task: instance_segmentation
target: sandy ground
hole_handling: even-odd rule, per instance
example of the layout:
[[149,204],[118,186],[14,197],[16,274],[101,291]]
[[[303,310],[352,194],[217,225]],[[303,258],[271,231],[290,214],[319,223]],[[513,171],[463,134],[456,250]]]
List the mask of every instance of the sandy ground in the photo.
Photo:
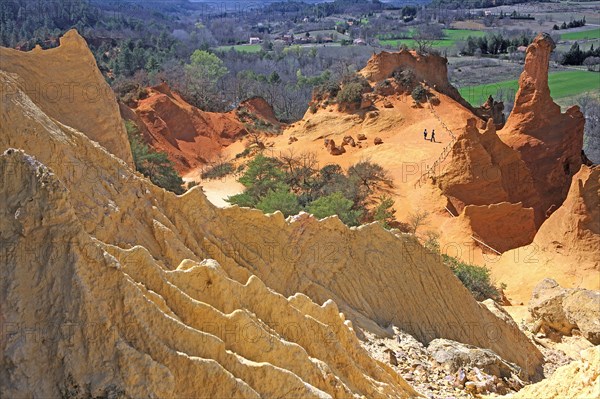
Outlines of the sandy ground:
[[[182,177],[185,182],[195,181],[201,186],[209,201],[217,207],[226,207],[230,205],[225,199],[233,195],[238,194],[244,191],[244,186],[237,181],[238,176],[230,175],[220,179],[204,180],[200,177],[203,167],[192,170]],[[239,141],[223,149],[222,156],[223,160],[228,160],[234,158],[236,154],[244,150],[243,142]]]
[[200,184],[209,201],[217,207],[226,207],[231,205],[225,200],[230,196],[243,192],[244,187],[241,183],[237,182],[235,177],[229,176],[223,179],[201,181]]

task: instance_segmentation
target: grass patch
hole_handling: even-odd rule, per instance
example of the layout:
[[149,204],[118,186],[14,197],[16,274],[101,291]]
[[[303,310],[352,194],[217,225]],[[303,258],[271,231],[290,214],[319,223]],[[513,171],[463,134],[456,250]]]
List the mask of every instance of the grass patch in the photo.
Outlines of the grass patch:
[[243,45],[221,46],[218,47],[214,50],[219,51],[229,51],[233,48],[234,50],[238,52],[251,53],[256,53],[261,51],[261,46],[260,44],[256,44],[252,45],[243,44]]
[[600,28],[594,28],[596,29],[585,30],[587,31],[570,32],[561,34],[560,36],[562,40],[577,40],[592,39],[596,39],[596,40],[600,39]]
[[[435,48],[448,48],[453,46],[459,41],[465,41],[469,36],[476,37],[481,37],[485,36],[486,32],[477,30],[459,29],[444,29],[444,38],[433,42],[432,47]],[[394,47],[398,47],[402,44],[410,48],[418,47],[414,39],[385,39],[379,41],[381,45],[389,45]]]
[[[554,99],[558,99],[573,96],[591,91],[600,91],[600,76],[597,72],[581,71],[562,71],[549,74],[549,83],[551,94]],[[496,98],[499,91],[504,91],[504,98],[514,98],[518,88],[518,79],[473,86],[464,87],[459,90],[462,97],[474,106],[478,106],[485,102],[488,96],[491,95]]]

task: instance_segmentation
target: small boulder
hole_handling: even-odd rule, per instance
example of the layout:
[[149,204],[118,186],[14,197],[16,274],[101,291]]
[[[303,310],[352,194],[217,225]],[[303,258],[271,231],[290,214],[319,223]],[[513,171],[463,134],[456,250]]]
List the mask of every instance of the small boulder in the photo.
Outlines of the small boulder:
[[541,281],[534,289],[528,307],[530,313],[537,322],[537,329],[545,329],[549,328],[563,335],[571,335],[571,331],[578,326],[568,320],[563,308],[563,300],[570,291],[561,287],[555,280],[547,278]]
[[376,137],[374,140],[374,144],[377,145],[383,144],[383,140],[379,137]]
[[356,145],[356,143],[352,136],[348,136],[350,135],[343,137],[343,144],[346,145],[350,145],[351,147],[355,147]]
[[396,355],[394,351],[388,348],[387,347],[385,351],[384,349],[384,353],[388,353],[389,357],[389,362],[391,365],[398,366],[398,361]]
[[435,360],[442,365],[451,373],[456,373],[462,368],[477,368],[483,371],[487,374],[505,378],[510,378],[511,374],[518,374],[518,367],[505,361],[492,351],[488,349],[484,349],[450,340],[446,339],[435,339],[429,343],[427,350]]
[[563,309],[568,321],[576,325],[581,332],[582,336],[589,340],[593,345],[600,345],[600,291],[596,291],[584,289],[578,289],[571,292],[563,301]]
[[365,134],[361,133],[360,132],[357,136],[357,138],[360,142],[361,141],[367,140],[367,138]]
[[343,144],[339,146],[336,145],[334,140],[332,139],[325,139],[326,141],[326,147],[330,154],[333,155],[340,155],[346,152],[346,151]]

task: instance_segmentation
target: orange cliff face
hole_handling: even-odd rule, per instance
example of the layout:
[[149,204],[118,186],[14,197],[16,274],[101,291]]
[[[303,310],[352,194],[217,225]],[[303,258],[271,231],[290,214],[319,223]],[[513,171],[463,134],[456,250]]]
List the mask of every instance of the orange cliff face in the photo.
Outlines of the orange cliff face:
[[492,274],[494,278],[507,284],[511,301],[527,302],[535,285],[545,278],[551,277],[564,287],[600,290],[598,249],[600,245],[600,166],[591,167],[583,166],[573,178],[567,197],[561,206],[540,227],[531,245],[514,249],[505,253],[491,265]]
[[438,92],[442,93],[450,97],[467,109],[472,110],[472,108],[460,95],[457,89],[449,83],[447,71],[447,59],[443,57],[434,54],[424,55],[419,54],[414,51],[403,50],[392,53],[384,51],[374,55],[370,58],[366,66],[359,73],[372,82],[378,82],[391,77],[395,71],[400,70],[409,69],[414,75],[419,82],[424,82]]
[[551,98],[548,83],[548,67],[550,54],[556,45],[547,34],[539,34],[527,50],[525,68],[519,80],[519,89],[516,96],[514,107],[503,129],[499,131],[500,138],[512,148],[518,151],[529,169],[534,180],[534,186],[541,201],[540,205],[536,210],[536,220],[541,221],[562,204],[567,194],[572,177],[580,169],[582,162],[581,152],[583,147],[583,131],[585,120],[578,106],[572,106],[563,114],[558,106]]
[[70,126],[80,131],[131,166],[133,166],[133,159],[124,125],[119,116],[119,109],[111,89],[98,69],[95,59],[86,42],[75,30],[70,30],[61,37],[59,47],[43,50],[39,47],[27,52],[0,47],[0,70],[28,77],[19,81],[19,88],[29,95],[47,115],[65,125]]
[[[541,378],[543,355],[517,326],[477,302],[456,277],[410,235],[395,234],[374,224],[350,229],[335,217],[320,221],[306,214],[285,220],[281,214],[264,215],[261,211],[234,207],[219,209],[210,204],[198,186],[179,197],[154,185],[86,135],[46,114],[39,99],[32,98],[18,86],[21,79],[36,82],[36,76],[23,71],[19,74],[0,71],[0,88],[6,93],[0,115],[0,196],[7,204],[0,212],[3,242],[7,247],[0,265],[0,291],[5,299],[1,319],[24,331],[36,331],[42,339],[31,339],[31,334],[12,334],[0,343],[0,369],[5,397],[57,397],[73,391],[81,396],[174,397],[283,397],[293,392],[300,397],[412,398],[418,394],[390,367],[373,359],[357,340],[358,329],[385,335],[392,324],[410,332],[425,344],[440,336],[485,348],[520,366],[522,377],[534,380]],[[103,117],[90,114],[89,127],[98,126]],[[51,81],[59,71],[50,71],[41,78]],[[61,324],[71,327],[67,338],[62,333]],[[74,174],[71,165],[84,165]]]
[[131,109],[121,103],[121,112],[124,118],[131,120],[136,124],[147,142],[154,148],[160,151],[166,152],[178,171],[184,173],[208,163],[218,157],[223,149],[248,133],[248,129],[244,121],[239,118],[237,111],[243,107],[248,113],[273,125],[279,125],[271,106],[263,99],[256,97],[242,102],[238,110],[222,113],[202,111],[188,103],[177,93],[171,90],[165,82],[159,85],[147,89],[147,97],[138,100]]

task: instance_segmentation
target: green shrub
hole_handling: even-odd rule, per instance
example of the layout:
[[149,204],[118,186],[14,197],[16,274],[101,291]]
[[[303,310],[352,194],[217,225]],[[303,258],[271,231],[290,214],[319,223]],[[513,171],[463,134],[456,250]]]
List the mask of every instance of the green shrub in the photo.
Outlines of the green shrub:
[[290,190],[288,186],[282,186],[275,191],[271,191],[259,201],[256,207],[266,213],[272,213],[278,210],[282,212],[284,216],[296,215],[301,209],[298,199]]
[[251,130],[264,132],[268,132],[275,133],[279,132],[279,128],[270,122],[266,120],[260,119],[256,118],[258,119],[255,119],[253,125],[251,126]]
[[411,94],[412,98],[417,102],[422,102],[426,100],[427,96],[427,92],[422,86],[418,85],[414,89]]
[[146,144],[143,140],[135,124],[131,121],[126,121],[125,124],[136,170],[148,178],[156,185],[177,194],[181,194],[185,192],[184,183],[181,177],[174,168],[166,153],[156,151]]
[[344,196],[346,198],[352,201],[357,206],[361,205],[364,198],[365,191],[361,189],[360,184],[358,180],[350,178],[344,174],[343,168],[336,164],[331,164],[323,167],[319,172],[319,176],[315,183],[315,196],[320,197],[330,195],[337,192],[341,192]]
[[397,68],[392,74],[392,76],[396,82],[404,88],[406,89],[412,87],[414,83],[414,74],[409,70],[402,70],[401,68]]
[[336,82],[330,80],[320,85],[315,88],[315,96],[319,100],[326,96],[330,98],[336,97],[340,89],[339,84]]
[[372,217],[374,221],[378,221],[386,228],[390,229],[390,224],[395,221],[394,215],[396,211],[393,209],[394,201],[391,197],[385,195],[380,198],[377,206],[373,209],[372,213]]
[[388,80],[385,80],[381,81],[376,84],[374,89],[376,93],[381,94],[387,89],[390,88],[391,84]]
[[424,243],[424,247],[428,249],[434,253],[439,254],[440,252],[439,236],[440,236],[437,232],[431,231],[427,231],[426,233],[426,237],[427,237]]
[[442,259],[443,261],[469,290],[478,301],[482,301],[489,298],[496,300],[499,298],[499,290],[492,284],[490,276],[490,271],[486,268],[465,263],[453,257],[443,254]]
[[266,157],[260,153],[253,160],[248,163],[248,166],[244,174],[239,180],[246,188],[246,192],[254,198],[256,203],[271,191],[275,191],[285,184],[285,174],[282,170],[280,161],[275,158]]
[[201,173],[201,179],[216,179],[221,178],[230,174],[235,170],[232,163],[226,162],[228,163],[223,163],[215,165],[206,170]]
[[351,104],[355,104],[360,103],[362,99],[363,87],[360,83],[354,82],[344,85],[338,94],[337,99],[338,103]]
[[370,193],[374,184],[383,181],[388,181],[389,179],[387,172],[381,165],[372,162],[368,161],[361,161],[356,164],[351,166],[348,170],[348,176],[358,184],[364,186],[367,190]]
[[245,107],[240,107],[236,112],[236,114],[239,119],[243,121],[244,120],[247,118],[251,118],[252,115],[250,113]]
[[311,112],[312,114],[313,112],[313,114],[317,112],[317,105],[313,103],[313,104],[310,105],[309,108]]
[[348,199],[340,192],[337,192],[324,197],[321,197],[309,204],[308,211],[316,217],[321,219],[329,216],[336,215],[340,218],[341,221],[350,226],[355,226],[359,224],[358,220],[362,213],[361,211],[352,209],[354,205],[352,201]]
[[238,194],[228,197],[226,201],[233,205],[237,205],[241,207],[249,207],[253,208],[257,205],[257,200],[251,194],[247,192],[242,193]]

